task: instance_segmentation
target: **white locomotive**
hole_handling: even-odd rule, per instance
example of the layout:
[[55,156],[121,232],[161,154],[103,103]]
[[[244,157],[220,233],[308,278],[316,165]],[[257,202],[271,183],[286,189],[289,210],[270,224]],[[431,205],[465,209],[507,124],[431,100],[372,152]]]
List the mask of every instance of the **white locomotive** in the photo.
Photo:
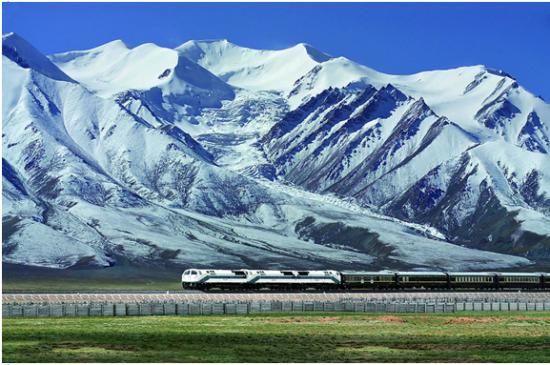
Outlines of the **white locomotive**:
[[290,289],[329,289],[341,283],[341,276],[339,272],[334,270],[318,271],[269,270],[250,270],[248,269],[236,270],[187,269],[182,275],[182,285],[184,289],[197,289],[201,290],[218,289],[237,289],[241,290],[254,289],[277,289],[281,290]]

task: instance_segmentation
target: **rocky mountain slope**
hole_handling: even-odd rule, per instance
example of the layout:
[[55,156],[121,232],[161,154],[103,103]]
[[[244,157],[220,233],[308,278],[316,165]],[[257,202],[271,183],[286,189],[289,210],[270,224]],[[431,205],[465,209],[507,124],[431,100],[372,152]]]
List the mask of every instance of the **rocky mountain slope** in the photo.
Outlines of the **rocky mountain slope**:
[[224,41],[191,41],[171,50],[148,43],[131,49],[119,40],[88,50],[45,56],[16,34],[3,35],[3,262],[48,267],[105,267],[129,261],[143,266],[160,262],[182,266],[259,267],[412,268],[487,269],[525,266],[550,257],[550,106],[518,85],[509,75],[479,66],[405,76],[385,75],[341,57],[332,57],[303,44],[281,51],[252,50]]

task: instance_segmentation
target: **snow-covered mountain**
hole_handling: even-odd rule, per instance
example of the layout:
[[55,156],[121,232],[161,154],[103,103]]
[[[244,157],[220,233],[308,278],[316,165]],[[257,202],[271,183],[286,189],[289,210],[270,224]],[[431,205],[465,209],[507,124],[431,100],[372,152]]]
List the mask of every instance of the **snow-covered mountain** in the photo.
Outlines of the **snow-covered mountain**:
[[182,266],[261,267],[410,268],[484,269],[525,266],[550,257],[550,106],[518,85],[509,75],[479,66],[401,76],[383,74],[341,57],[332,57],[303,44],[279,51],[252,50],[224,41],[190,41],[172,50],[148,43],[131,49],[119,40],[92,49],[45,56],[14,33],[3,35],[3,262],[49,267],[111,266],[130,261],[142,265],[164,262]]

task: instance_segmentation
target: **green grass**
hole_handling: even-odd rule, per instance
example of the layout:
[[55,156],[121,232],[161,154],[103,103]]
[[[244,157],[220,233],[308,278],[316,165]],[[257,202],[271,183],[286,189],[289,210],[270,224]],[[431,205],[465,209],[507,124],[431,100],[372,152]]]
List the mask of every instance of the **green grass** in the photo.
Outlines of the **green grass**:
[[239,316],[147,317],[11,319],[3,319],[3,362],[412,362],[550,362],[550,312],[480,313],[449,314],[405,314],[393,315],[340,313],[282,314]]

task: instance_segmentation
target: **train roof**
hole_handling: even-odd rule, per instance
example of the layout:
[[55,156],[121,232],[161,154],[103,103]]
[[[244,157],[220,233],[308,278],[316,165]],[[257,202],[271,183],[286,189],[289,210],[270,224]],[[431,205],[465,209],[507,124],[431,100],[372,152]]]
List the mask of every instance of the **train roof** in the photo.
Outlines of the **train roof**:
[[396,273],[397,272],[385,270],[387,271],[342,271],[341,274],[346,275],[392,275]]
[[511,273],[506,273],[507,272],[503,273],[498,273],[499,276],[540,276],[544,274],[542,273],[526,273],[528,272],[522,273],[515,272]]
[[434,276],[446,276],[446,273],[444,272],[428,271],[414,271],[406,272],[402,271],[404,272],[397,272],[398,275],[402,275],[413,276],[417,275],[418,276],[427,276],[425,275]]
[[448,272],[449,275],[456,276],[493,276],[497,274],[498,273],[492,272]]
[[503,276],[543,276],[547,277],[550,276],[550,272],[470,272],[460,272],[424,271],[392,271],[388,270],[376,271],[339,271],[330,269],[320,270],[304,270],[296,269],[290,270],[281,269],[277,270],[261,269],[228,269],[196,268],[190,268],[185,270],[186,272],[192,270],[207,272],[228,273],[241,272],[241,271],[253,273],[260,272],[270,273],[279,272],[308,272],[312,273],[331,272],[338,272],[343,275],[392,275],[396,274],[400,275],[417,276],[427,276],[425,275],[441,276],[449,274],[455,276],[492,276],[496,275]]

